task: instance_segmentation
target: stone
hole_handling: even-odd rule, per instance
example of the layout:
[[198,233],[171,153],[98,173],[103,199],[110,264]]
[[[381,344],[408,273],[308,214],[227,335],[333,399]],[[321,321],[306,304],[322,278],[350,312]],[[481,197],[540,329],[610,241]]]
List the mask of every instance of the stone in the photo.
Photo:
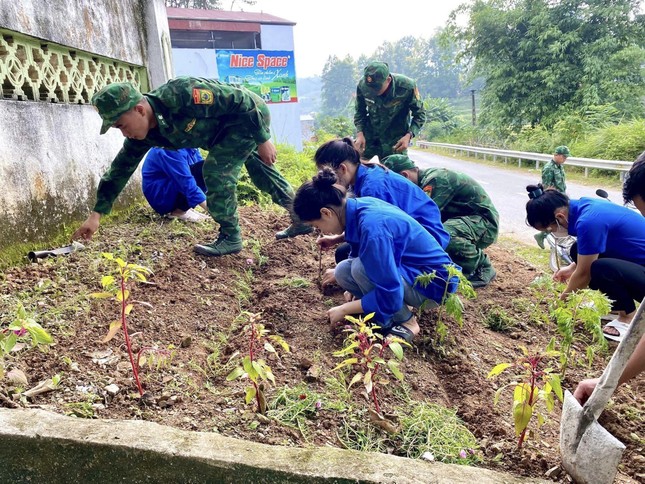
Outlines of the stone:
[[107,393],[111,396],[113,397],[117,395],[119,393],[120,389],[116,384],[112,384],[108,385],[104,388]]

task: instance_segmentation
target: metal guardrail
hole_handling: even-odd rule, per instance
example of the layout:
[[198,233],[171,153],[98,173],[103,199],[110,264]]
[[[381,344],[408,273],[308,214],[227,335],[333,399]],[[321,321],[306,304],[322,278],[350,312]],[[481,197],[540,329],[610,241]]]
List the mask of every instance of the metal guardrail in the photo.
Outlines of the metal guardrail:
[[[483,155],[484,159],[488,156],[492,156],[493,161],[497,161],[497,157],[502,157],[507,164],[509,159],[517,159],[520,168],[523,161],[535,162],[535,168],[539,169],[540,162],[546,163],[553,158],[553,154],[546,154],[479,147],[420,141],[416,141],[416,146],[424,148],[435,147],[453,150],[455,154],[458,152],[474,153],[477,159],[479,154]],[[634,162],[626,161],[606,160],[572,157],[568,157],[566,161],[566,165],[577,166],[585,168],[585,177],[588,176],[588,170],[591,168],[615,171],[619,172],[622,181]]]

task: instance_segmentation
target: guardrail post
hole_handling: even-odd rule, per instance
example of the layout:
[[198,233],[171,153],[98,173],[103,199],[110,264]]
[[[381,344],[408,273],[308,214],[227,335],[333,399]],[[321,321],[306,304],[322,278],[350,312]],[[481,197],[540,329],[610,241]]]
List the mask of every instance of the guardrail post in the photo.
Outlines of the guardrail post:
[[497,160],[497,155],[493,155],[493,161],[496,162]]
[[508,164],[508,157],[506,156],[504,156],[504,163],[507,164]]
[[522,159],[520,158],[518,158],[518,167],[521,168],[521,163]]
[[535,163],[535,169],[538,170],[539,170],[539,160],[536,160]]
[[588,167],[585,167],[584,171],[584,175],[586,179],[588,176]]

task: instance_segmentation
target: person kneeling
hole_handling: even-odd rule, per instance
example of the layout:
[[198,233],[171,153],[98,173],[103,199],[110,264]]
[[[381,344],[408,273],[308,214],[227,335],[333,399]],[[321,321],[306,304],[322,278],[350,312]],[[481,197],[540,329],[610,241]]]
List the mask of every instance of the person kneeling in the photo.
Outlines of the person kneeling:
[[[345,239],[354,247],[358,247],[358,256],[344,260],[337,265],[334,274],[336,282],[356,299],[330,309],[328,313],[332,325],[336,325],[349,314],[374,313],[383,334],[402,338],[409,342],[419,333],[419,325],[408,306],[419,307],[423,304],[430,308],[440,305],[445,293],[455,293],[459,279],[455,276],[449,280],[447,267],[454,264],[435,238],[426,231],[418,222],[401,210],[385,202],[371,197],[347,198],[345,188],[337,182],[337,176],[331,168],[325,167],[311,180],[300,187],[295,196],[293,210],[300,220],[319,229],[324,234],[345,234]],[[414,282],[419,275],[436,273],[435,277],[425,288]]]

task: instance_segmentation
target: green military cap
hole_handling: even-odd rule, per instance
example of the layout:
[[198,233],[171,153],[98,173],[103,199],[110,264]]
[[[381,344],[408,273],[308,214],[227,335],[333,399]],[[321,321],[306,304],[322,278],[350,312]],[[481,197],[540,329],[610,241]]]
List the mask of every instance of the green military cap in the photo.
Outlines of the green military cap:
[[387,157],[382,161],[382,164],[393,171],[397,173],[407,170],[415,169],[416,167],[414,163],[407,155],[399,154],[395,154]]
[[566,157],[569,157],[570,155],[570,151],[568,147],[563,145],[555,148],[554,153],[554,154],[558,154],[563,155]]
[[91,102],[96,108],[103,120],[100,134],[104,134],[111,127],[115,124],[119,117],[136,106],[143,97],[141,93],[130,83],[126,82],[114,83],[108,85],[103,88],[93,96]]
[[376,91],[380,90],[385,82],[390,73],[388,64],[380,61],[372,61],[364,68],[364,80],[367,86]]

